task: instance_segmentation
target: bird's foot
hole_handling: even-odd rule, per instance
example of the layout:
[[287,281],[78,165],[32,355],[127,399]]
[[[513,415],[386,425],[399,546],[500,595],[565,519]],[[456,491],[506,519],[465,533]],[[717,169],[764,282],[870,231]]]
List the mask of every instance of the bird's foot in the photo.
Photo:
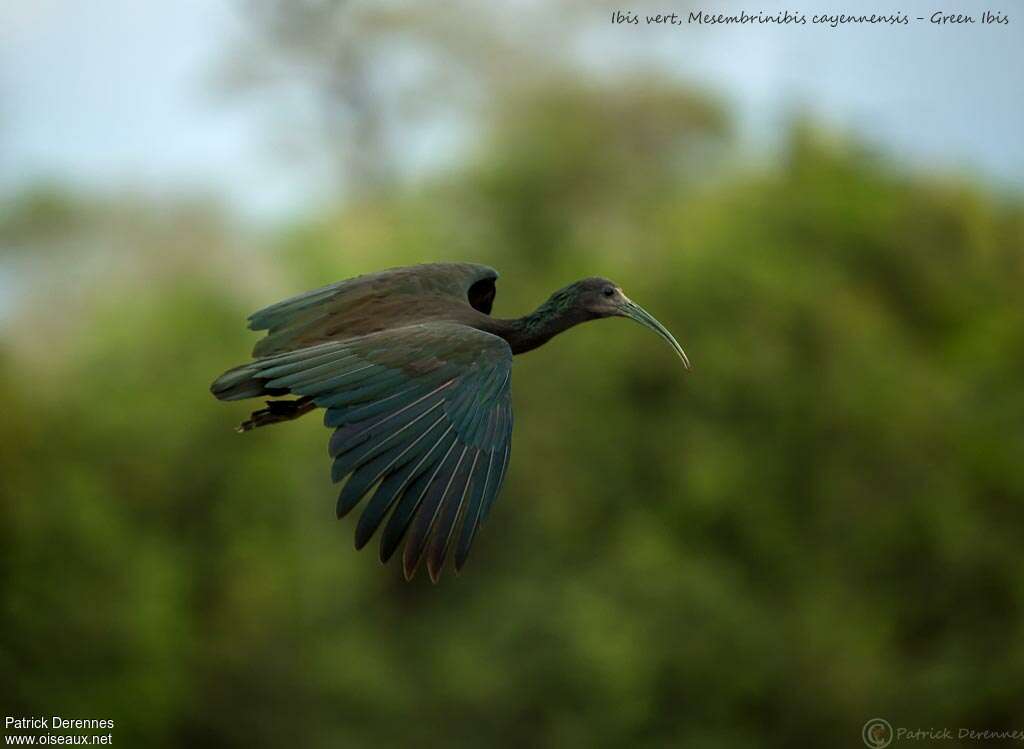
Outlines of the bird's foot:
[[268,407],[253,412],[247,420],[242,422],[235,430],[240,433],[264,426],[295,419],[314,409],[315,405],[311,398],[303,397],[295,400],[266,401]]

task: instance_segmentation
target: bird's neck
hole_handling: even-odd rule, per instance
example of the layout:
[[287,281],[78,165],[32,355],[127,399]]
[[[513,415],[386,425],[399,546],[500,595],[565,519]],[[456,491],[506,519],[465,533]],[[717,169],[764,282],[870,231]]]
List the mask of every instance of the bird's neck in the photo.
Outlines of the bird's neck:
[[506,340],[509,344],[513,354],[521,354],[532,350],[542,345],[558,334],[578,324],[590,320],[591,316],[572,306],[570,297],[563,290],[553,295],[533,312],[523,317],[512,319],[495,319],[496,328],[493,332]]

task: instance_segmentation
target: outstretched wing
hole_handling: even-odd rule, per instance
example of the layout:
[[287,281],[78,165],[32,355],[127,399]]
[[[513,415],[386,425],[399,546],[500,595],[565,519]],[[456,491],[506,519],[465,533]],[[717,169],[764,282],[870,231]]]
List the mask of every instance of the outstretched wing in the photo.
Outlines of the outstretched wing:
[[365,335],[381,329],[443,317],[439,312],[451,309],[452,305],[471,305],[489,314],[497,271],[487,266],[468,263],[433,263],[391,269],[342,281],[304,293],[262,309],[249,317],[249,327],[254,330],[267,330],[267,336],[256,344],[252,355],[259,357],[295,350],[329,340],[341,340]]
[[509,459],[512,418],[510,391],[511,351],[507,343],[498,337],[457,323],[431,322],[383,331],[344,341],[330,342],[262,359],[246,367],[268,387],[311,397],[317,405],[326,408],[325,425],[336,428],[330,440],[333,481],[347,479],[338,498],[337,513],[340,518],[352,510],[364,496],[371,495],[356,527],[356,547],[363,547],[387,518],[381,540],[380,559],[387,562],[405,537],[403,560],[406,577],[411,577],[424,554],[432,580],[436,580],[452,547],[457,571],[464,565],[476,533],[502,485]]

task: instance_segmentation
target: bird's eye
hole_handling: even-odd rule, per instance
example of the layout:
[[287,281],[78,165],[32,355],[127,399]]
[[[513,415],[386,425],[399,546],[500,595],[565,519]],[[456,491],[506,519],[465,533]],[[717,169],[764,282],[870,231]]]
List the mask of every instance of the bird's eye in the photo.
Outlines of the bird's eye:
[[614,287],[610,286],[605,286],[602,293],[606,297],[611,297],[614,295],[615,291]]

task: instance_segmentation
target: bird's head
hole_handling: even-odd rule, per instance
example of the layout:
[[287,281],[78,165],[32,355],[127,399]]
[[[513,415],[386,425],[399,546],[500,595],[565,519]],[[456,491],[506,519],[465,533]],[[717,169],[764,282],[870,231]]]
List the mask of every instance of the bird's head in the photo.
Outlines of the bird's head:
[[680,357],[686,369],[690,369],[690,363],[682,347],[665,327],[645,310],[626,296],[618,285],[605,278],[595,277],[581,280],[571,285],[571,304],[584,312],[592,319],[611,317],[625,317],[631,319],[652,330],[667,341]]

